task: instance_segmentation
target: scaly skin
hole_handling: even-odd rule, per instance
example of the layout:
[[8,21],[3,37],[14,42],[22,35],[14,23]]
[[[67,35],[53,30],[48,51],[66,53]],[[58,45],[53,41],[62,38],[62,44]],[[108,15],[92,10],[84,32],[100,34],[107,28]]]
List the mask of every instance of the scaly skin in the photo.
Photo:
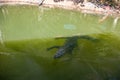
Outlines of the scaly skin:
[[[54,48],[58,48],[58,50],[54,56],[54,60],[55,59],[62,57],[64,54],[68,53],[72,53],[73,49],[76,47],[77,47],[78,42],[77,44],[78,40],[79,39],[86,39],[92,41],[96,41],[97,39],[90,37],[86,35],[82,35],[84,36],[78,36],[66,37],[62,37],[60,38],[66,39],[66,40],[63,46],[54,46],[47,49],[48,50],[50,50]],[[59,39],[58,37],[57,39]]]

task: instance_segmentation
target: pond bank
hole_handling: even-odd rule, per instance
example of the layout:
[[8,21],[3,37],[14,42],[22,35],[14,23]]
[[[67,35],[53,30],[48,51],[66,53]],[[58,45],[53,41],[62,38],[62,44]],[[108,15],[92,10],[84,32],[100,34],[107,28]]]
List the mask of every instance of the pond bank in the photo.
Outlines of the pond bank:
[[0,3],[0,5],[10,4],[15,5],[15,4],[24,5],[35,5],[39,6],[41,3],[42,5],[40,6],[47,7],[54,8],[58,7],[56,8],[61,8],[69,10],[73,10],[83,12],[81,13],[96,14],[105,15],[109,16],[107,15],[112,16],[114,16],[117,17],[115,16],[119,17],[120,15],[120,11],[115,9],[110,9],[110,8],[106,6],[104,9],[100,7],[97,7],[97,6],[90,2],[84,2],[83,5],[85,6],[81,6],[81,4],[77,4],[76,6],[73,2],[74,1],[68,0],[69,1],[66,0],[58,2],[54,2],[53,0],[1,0]]

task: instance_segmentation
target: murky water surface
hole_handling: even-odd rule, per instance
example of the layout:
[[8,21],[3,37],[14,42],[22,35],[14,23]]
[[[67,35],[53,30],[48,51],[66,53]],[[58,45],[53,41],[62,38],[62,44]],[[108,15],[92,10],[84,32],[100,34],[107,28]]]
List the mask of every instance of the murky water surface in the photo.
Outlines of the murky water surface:
[[[94,15],[82,14],[80,12],[57,9],[41,8],[30,6],[1,6],[0,9],[0,80],[119,80],[120,78],[119,76],[120,72],[120,38],[119,34],[120,28],[120,20],[116,21],[115,23],[115,18],[111,17],[108,18],[104,21],[100,23],[99,21],[103,16]],[[67,53],[60,58],[58,59],[54,59],[53,57],[58,49],[52,49],[48,51],[47,52],[47,48],[54,46],[63,46],[67,38],[65,39],[54,39],[57,37],[63,37],[74,36],[76,35],[87,35],[97,39],[99,41],[92,41],[85,39],[78,39],[78,46],[76,46],[72,52],[72,54]]]

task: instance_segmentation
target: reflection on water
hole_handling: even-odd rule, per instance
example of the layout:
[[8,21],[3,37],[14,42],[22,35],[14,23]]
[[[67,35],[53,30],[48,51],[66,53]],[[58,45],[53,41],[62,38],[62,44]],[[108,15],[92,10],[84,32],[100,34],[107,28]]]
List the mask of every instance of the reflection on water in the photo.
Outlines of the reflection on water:
[[2,31],[0,29],[0,43],[3,47],[4,46],[3,35],[2,36]]
[[[67,36],[74,35],[79,33],[80,34],[91,34],[96,33],[111,32],[111,31],[115,33],[119,33],[120,28],[119,27],[120,24],[119,21],[120,20],[114,21],[114,18],[110,17],[109,17],[101,23],[99,23],[99,21],[103,16],[94,15],[82,14],[79,12],[71,11],[60,9],[53,9],[38,7],[40,8],[33,6],[2,6],[0,15],[2,19],[1,21],[5,20],[4,21],[4,23],[0,28],[5,36],[3,37],[5,41],[6,40],[15,40],[28,39],[49,38],[59,36]],[[113,22],[118,22],[114,24],[116,26],[113,30]],[[6,15],[5,16],[5,17],[2,16]],[[85,15],[87,16],[84,16]]]
[[[3,23],[1,20],[0,29],[2,33],[1,35],[3,38],[5,47],[0,44],[0,79],[3,80],[118,80],[120,79],[119,75],[120,69],[120,47],[119,24],[119,19],[116,25],[116,29],[113,30],[115,31],[111,31],[111,29],[113,25],[113,18],[107,18],[107,20],[101,23],[99,23],[99,19],[104,16],[90,15],[86,14],[86,16],[83,15],[85,14],[80,14],[79,12],[69,11],[58,9],[50,9],[46,8],[41,11],[40,8],[28,6],[18,6],[14,7],[10,6],[2,6],[2,8],[4,8],[8,9],[8,13],[5,20],[4,17],[2,17],[4,13],[0,13],[1,18],[3,18],[4,20]],[[58,49],[53,49],[49,51],[45,50],[48,48],[55,45],[59,45],[60,46],[64,44],[65,40],[63,39],[53,39],[57,36],[72,36],[78,34],[80,35],[85,34],[96,38],[100,40],[96,42],[92,42],[88,40],[79,39],[78,42],[78,47],[76,47],[73,51],[71,55],[67,54],[62,57],[58,59],[53,59],[53,57]]]
[[117,24],[120,17],[116,17],[113,22],[113,26],[112,29],[114,30],[115,29]]
[[65,24],[64,27],[65,29],[72,30],[76,29],[76,27],[74,25],[70,24]]

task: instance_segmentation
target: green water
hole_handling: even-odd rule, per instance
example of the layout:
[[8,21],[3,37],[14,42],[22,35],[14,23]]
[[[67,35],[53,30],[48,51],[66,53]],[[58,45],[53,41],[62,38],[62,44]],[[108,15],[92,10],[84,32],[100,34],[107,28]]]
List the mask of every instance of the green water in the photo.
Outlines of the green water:
[[[1,34],[0,39],[0,80],[118,80],[120,79],[119,75],[120,69],[120,40],[119,31],[120,21],[115,25],[113,25],[114,20],[115,19],[111,17],[107,19],[103,22],[99,24],[99,18],[100,20],[103,16],[94,15],[82,14],[76,11],[70,11],[59,9],[40,8],[33,6],[1,6],[0,9],[0,30]],[[53,39],[58,36],[64,36],[62,37],[68,36],[79,35],[87,35],[98,39],[98,41],[94,42],[88,41],[90,40],[79,39],[78,42],[78,47],[76,47],[71,55],[67,54],[62,57],[58,59],[53,59],[53,57],[58,49],[53,49],[49,51],[45,50],[48,48],[52,46],[59,45],[64,45],[65,40],[63,39]]]

